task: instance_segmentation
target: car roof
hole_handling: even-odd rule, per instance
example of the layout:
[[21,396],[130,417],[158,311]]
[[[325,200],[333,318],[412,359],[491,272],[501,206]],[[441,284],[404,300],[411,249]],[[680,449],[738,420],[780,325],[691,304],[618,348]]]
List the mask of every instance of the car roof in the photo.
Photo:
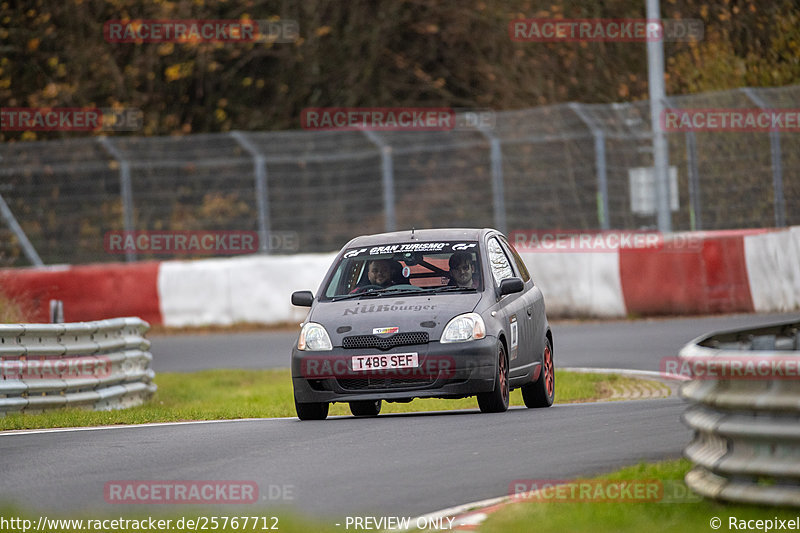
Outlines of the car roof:
[[407,242],[414,240],[421,241],[425,241],[482,240],[482,237],[489,233],[497,232],[498,231],[490,228],[476,229],[478,228],[439,228],[431,229],[407,230],[369,235],[360,236],[353,239],[344,246],[347,248],[362,246],[371,246]]

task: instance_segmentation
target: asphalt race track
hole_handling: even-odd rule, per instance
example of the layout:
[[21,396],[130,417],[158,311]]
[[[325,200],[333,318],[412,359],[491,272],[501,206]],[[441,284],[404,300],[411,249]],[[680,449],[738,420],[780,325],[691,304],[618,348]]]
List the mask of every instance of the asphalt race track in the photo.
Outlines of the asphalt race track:
[[544,410],[514,409],[504,414],[485,415],[477,411],[445,414],[386,415],[374,419],[334,418],[321,422],[304,423],[294,419],[232,422],[55,433],[0,435],[3,475],[0,501],[15,501],[30,509],[73,511],[82,510],[129,511],[130,505],[105,505],[103,489],[107,481],[138,479],[149,480],[202,479],[256,481],[263,495],[270,485],[291,485],[294,500],[288,502],[305,514],[341,516],[363,514],[414,516],[464,503],[507,494],[511,482],[518,479],[550,479],[576,477],[643,460],[678,456],[690,433],[677,420],[683,407],[678,399],[560,405]]
[[[0,433],[0,502],[14,502],[31,511],[95,511],[129,513],[142,509],[169,512],[162,506],[137,507],[105,504],[103,489],[106,482],[122,480],[244,480],[258,483],[264,504],[278,504],[269,500],[270,486],[288,487],[292,499],[281,500],[303,514],[320,516],[371,515],[413,516],[460,504],[508,494],[509,484],[518,479],[556,479],[590,475],[640,461],[679,457],[691,434],[678,420],[684,406],[678,398],[560,405],[541,410],[513,409],[505,414],[480,414],[478,410],[449,413],[382,415],[376,419],[332,418],[322,422],[300,422],[295,419],[270,419],[103,429]],[[673,355],[690,338],[711,330],[792,318],[792,315],[594,323],[560,323],[554,326],[556,365],[657,369],[660,357]],[[294,333],[255,333],[251,334],[152,338],[156,371],[218,367],[286,367],[287,347],[294,341]],[[208,514],[205,507],[195,506],[199,514]]]

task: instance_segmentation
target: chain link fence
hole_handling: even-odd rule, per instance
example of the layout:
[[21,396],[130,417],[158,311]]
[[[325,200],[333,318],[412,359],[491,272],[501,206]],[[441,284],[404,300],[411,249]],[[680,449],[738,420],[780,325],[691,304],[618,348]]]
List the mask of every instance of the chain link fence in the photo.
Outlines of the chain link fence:
[[[260,232],[263,252],[269,252],[269,235],[274,232],[294,232],[301,252],[334,251],[355,235],[396,229],[493,226],[504,231],[539,229],[637,229],[657,227],[653,187],[647,170],[653,163],[648,101],[614,104],[566,104],[495,113],[493,127],[421,132],[333,131],[236,132],[171,137],[95,137],[42,142],[19,142],[0,145],[0,266],[136,260],[167,257],[128,253],[128,257],[107,253],[103,236],[110,231],[244,230]],[[800,132],[763,132],[701,131],[668,133],[669,157],[673,175],[672,222],[673,230],[703,230],[800,225]],[[766,108],[798,108],[800,85],[780,88],[744,89],[669,98],[667,107],[675,109]]]

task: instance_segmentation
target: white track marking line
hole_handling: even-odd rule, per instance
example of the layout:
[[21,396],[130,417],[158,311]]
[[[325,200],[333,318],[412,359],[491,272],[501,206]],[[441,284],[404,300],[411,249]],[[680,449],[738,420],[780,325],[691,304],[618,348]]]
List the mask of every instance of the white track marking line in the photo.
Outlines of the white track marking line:
[[627,376],[662,379],[680,381],[686,381],[690,379],[686,376],[675,374],[669,374],[656,371],[652,371],[628,369],[602,368],[584,367],[556,367],[557,370],[561,370],[582,373],[617,374]]
[[127,429],[149,427],[158,427],[209,424],[240,422],[266,421],[275,420],[297,420],[296,417],[282,417],[278,418],[256,418],[211,420],[152,423],[100,426],[77,427],[67,428],[53,428],[22,430],[9,430],[0,432],[0,437],[18,435],[26,435],[48,433],[56,433],[106,430]]

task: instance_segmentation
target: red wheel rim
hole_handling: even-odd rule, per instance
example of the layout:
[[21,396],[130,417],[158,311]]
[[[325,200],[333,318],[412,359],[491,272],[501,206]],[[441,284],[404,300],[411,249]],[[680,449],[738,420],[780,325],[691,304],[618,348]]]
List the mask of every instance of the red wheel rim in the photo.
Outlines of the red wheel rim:
[[500,385],[504,403],[508,403],[509,399],[509,392],[507,384],[507,377],[506,366],[505,353],[501,351],[499,363],[499,377]]
[[546,345],[544,355],[544,370],[545,374],[544,377],[545,385],[547,392],[548,396],[552,396],[554,393],[554,368],[551,350],[549,346]]

